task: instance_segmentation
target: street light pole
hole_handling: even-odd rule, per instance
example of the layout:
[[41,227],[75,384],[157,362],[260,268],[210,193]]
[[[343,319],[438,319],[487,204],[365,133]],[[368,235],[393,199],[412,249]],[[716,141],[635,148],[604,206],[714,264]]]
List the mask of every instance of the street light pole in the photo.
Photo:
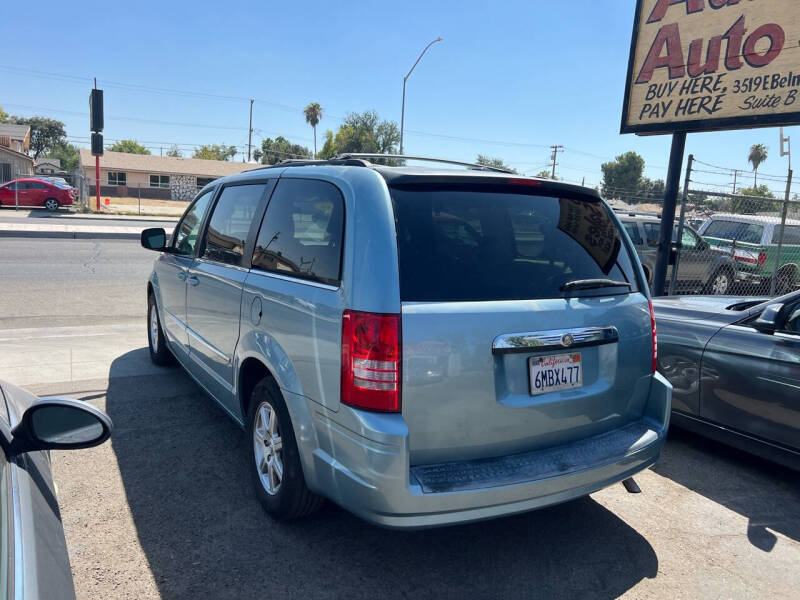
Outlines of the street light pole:
[[403,87],[402,100],[401,117],[400,140],[400,154],[403,154],[404,115],[405,99],[406,83],[409,77],[423,56],[431,46],[435,43],[442,41],[442,37],[438,37],[429,43],[424,49],[414,63],[409,71],[403,79]]

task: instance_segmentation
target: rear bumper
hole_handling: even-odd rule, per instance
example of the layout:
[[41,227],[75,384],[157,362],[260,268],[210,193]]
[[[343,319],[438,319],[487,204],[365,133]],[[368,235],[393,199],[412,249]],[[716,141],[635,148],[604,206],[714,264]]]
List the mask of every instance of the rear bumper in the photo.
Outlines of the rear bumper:
[[641,420],[616,430],[567,445],[509,457],[411,468],[408,459],[408,430],[401,415],[382,415],[353,411],[343,406],[338,413],[322,413],[312,408],[316,441],[302,450],[306,478],[310,487],[366,520],[391,528],[422,528],[469,522],[522,512],[562,502],[586,495],[627,478],[651,465],[657,460],[664,442],[669,421],[672,387],[659,373],[652,380],[648,403]]

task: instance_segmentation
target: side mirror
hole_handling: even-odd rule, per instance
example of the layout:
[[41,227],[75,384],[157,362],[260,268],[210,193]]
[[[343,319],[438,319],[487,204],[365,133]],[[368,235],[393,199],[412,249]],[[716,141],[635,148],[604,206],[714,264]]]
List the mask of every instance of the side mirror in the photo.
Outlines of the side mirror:
[[780,303],[775,303],[767,306],[753,323],[753,327],[760,332],[767,334],[774,334],[779,327],[782,321],[782,314],[784,310],[784,304]]
[[141,245],[146,249],[157,251],[164,251],[166,248],[166,231],[162,228],[149,228],[141,231]]
[[101,411],[88,404],[77,400],[53,397],[41,399],[30,406],[24,413],[19,423],[11,432],[9,454],[16,455],[27,452],[54,449],[76,449],[93,447],[102,444],[110,437],[113,427],[111,419]]

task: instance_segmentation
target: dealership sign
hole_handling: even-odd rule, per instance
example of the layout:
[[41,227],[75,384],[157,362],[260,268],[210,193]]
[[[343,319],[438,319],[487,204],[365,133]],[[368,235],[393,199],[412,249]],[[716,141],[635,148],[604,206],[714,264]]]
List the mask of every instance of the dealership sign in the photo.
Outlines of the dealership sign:
[[621,129],[621,133],[669,133],[679,131],[697,131],[800,124],[800,0],[637,0]]

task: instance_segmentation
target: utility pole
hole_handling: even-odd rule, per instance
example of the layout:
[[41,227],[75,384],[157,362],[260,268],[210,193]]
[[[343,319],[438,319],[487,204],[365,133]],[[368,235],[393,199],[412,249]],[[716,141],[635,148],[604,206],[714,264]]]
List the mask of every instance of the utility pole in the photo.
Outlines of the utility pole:
[[554,145],[550,147],[553,150],[552,155],[552,169],[551,178],[555,180],[555,169],[557,165],[557,154],[564,151],[564,145]]
[[734,173],[733,191],[732,194],[735,195],[736,193],[736,189],[737,181],[738,169],[737,171],[735,168]]
[[252,125],[252,119],[254,99],[252,97],[250,100],[250,109],[249,124],[248,147],[247,158],[247,162],[250,162],[251,158],[252,134],[253,130]]

